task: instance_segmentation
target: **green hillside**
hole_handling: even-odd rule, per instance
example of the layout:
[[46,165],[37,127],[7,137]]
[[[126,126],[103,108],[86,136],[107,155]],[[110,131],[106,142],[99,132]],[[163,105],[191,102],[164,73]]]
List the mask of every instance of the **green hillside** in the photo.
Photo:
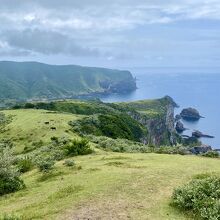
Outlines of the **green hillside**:
[[19,99],[19,100],[48,98],[54,99],[63,98],[70,98],[74,96],[96,93],[113,92],[127,92],[136,89],[136,82],[129,71],[123,71],[101,68],[85,67],[70,65],[62,66],[50,65],[34,62],[24,62],[22,63],[6,61],[2,61],[0,64],[0,99]]
[[164,98],[153,100],[148,100],[126,103],[105,103],[98,101],[83,101],[75,100],[69,101],[35,102],[15,105],[13,109],[42,109],[50,111],[55,111],[60,113],[64,112],[79,115],[84,115],[85,117],[69,123],[75,131],[82,135],[87,135],[89,134],[101,136],[106,136],[112,138],[122,138],[137,141],[144,141],[146,143],[156,145],[171,145],[170,136],[176,136],[174,129],[173,114],[168,115],[167,111],[174,112],[175,103],[173,101],[170,97],[164,97]]
[[[151,137],[155,139],[164,134],[170,134],[169,127],[165,127],[167,113],[174,104],[168,96],[157,100],[149,100],[127,103],[108,104],[97,101],[82,101],[78,100],[49,102],[34,102],[17,105],[12,109],[0,111],[0,220],[28,220],[37,219],[42,220],[59,219],[106,219],[125,220],[129,219],[136,220],[148,219],[159,220],[186,220],[195,219],[194,213],[181,211],[171,205],[171,200],[174,189],[186,183],[196,176],[204,176],[211,174],[220,175],[220,158],[207,158],[200,156],[189,155],[188,147],[180,145],[174,146],[153,146],[151,142],[147,143],[141,143]],[[169,142],[168,136],[164,135],[161,143]],[[158,123],[164,126],[158,128]],[[18,179],[22,185],[18,185]]]

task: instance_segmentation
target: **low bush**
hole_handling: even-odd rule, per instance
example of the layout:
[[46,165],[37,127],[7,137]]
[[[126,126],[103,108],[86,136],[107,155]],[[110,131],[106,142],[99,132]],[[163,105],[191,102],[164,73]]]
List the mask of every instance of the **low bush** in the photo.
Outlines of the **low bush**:
[[91,135],[87,136],[90,141],[98,145],[96,146],[107,151],[120,152],[131,152],[129,153],[136,152],[144,152],[142,153],[150,152],[148,146],[138,142],[134,142],[126,139],[114,139],[103,136],[97,136]]
[[37,148],[35,146],[31,145],[27,146],[25,146],[22,153],[27,154],[25,153],[29,153],[35,150]]
[[207,157],[214,158],[218,158],[219,157],[219,153],[216,151],[209,151],[203,154],[202,155],[202,156]]
[[13,165],[14,163],[15,158],[12,155],[12,153],[10,149],[8,148],[6,148],[1,151],[0,152],[0,196],[6,194],[14,192],[24,188],[24,182],[20,179],[20,175]]
[[103,136],[98,136],[90,135],[86,137],[92,142],[98,145],[98,147],[108,151],[118,152],[122,152],[134,153],[138,152],[145,153],[149,153],[168,154],[180,154],[182,155],[189,154],[189,152],[188,148],[181,146],[163,146],[157,147],[153,145],[146,145],[139,142],[136,142],[125,139],[114,139]]
[[46,158],[38,158],[37,162],[37,166],[41,172],[45,172],[46,173],[53,169],[55,164],[55,161],[52,159],[48,157],[44,157]]
[[220,177],[213,175],[200,175],[195,178],[187,184],[174,190],[172,198],[172,205],[182,210],[191,211],[197,217],[204,219],[211,220],[215,220],[220,219]]
[[183,155],[190,154],[189,149],[187,147],[179,146],[161,146],[159,147],[152,147],[151,150],[152,152],[160,154],[178,154]]
[[22,173],[24,173],[30,171],[32,169],[34,165],[31,159],[27,157],[26,158],[20,159],[17,163],[18,170]]
[[65,160],[64,163],[65,166],[71,167],[75,165],[75,161],[73,160]]
[[77,139],[72,140],[65,145],[64,148],[66,155],[69,156],[85,155],[89,154],[93,152],[91,148],[90,149],[89,141],[86,139],[83,138],[79,140]]
[[0,140],[0,149],[6,148],[10,148],[10,150],[13,146],[13,143],[10,139],[4,138]]

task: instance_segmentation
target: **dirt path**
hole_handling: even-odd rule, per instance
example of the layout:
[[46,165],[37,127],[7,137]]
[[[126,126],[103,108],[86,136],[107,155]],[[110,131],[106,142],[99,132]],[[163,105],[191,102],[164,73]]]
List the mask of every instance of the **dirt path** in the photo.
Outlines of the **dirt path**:
[[80,204],[77,208],[71,211],[69,211],[60,219],[65,220],[123,220],[132,219],[130,215],[129,214],[129,210],[131,210],[135,208],[137,208],[138,205],[133,204],[133,205],[126,202],[126,199],[120,198],[114,199],[104,198],[106,199],[100,198],[99,200],[93,201],[92,200],[88,201],[84,204]]

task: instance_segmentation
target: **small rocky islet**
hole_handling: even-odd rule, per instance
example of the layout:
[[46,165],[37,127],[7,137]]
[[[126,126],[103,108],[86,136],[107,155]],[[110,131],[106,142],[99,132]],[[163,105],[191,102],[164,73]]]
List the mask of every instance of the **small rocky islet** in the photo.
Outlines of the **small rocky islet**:
[[[176,121],[175,127],[176,131],[180,134],[181,134],[182,138],[186,139],[190,141],[195,139],[204,138],[215,138],[215,137],[211,135],[205,134],[203,132],[196,130],[193,131],[191,136],[186,135],[182,134],[187,128],[185,128],[183,122],[180,120],[182,119],[189,122],[192,121],[197,121],[204,117],[200,115],[199,111],[197,109],[189,107],[182,110],[181,113],[176,115],[175,118],[175,123]],[[192,153],[195,154],[203,153],[212,150],[212,147],[204,144],[199,145],[201,146],[196,146],[192,148]]]
[[185,108],[185,110],[184,108],[180,114],[180,117],[185,120],[188,121],[196,121],[200,119],[201,118],[205,118],[201,116],[198,110],[197,110],[193,108]]

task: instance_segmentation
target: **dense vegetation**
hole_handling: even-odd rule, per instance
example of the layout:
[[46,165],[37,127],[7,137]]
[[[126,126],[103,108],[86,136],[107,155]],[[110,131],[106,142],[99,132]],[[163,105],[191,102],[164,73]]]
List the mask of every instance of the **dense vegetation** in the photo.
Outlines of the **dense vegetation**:
[[70,65],[66,66],[55,66],[32,62],[16,63],[18,62],[0,62],[0,99],[22,99],[24,100],[32,98],[38,99],[43,98],[63,98],[72,97],[76,95],[88,94],[96,92],[127,92],[136,89],[136,83],[130,72],[126,71],[113,70],[101,68],[93,68]]
[[169,154],[174,154],[187,155],[191,154],[190,151],[190,147],[182,146],[183,145],[171,146],[163,146],[157,147],[153,145],[148,145],[138,142],[133,141],[126,139],[118,139],[120,138],[114,139],[102,136],[100,136],[88,135],[87,138],[92,142],[96,144],[96,147],[104,150],[107,151],[119,152],[124,153],[124,152],[131,153],[139,153],[137,152],[146,153]]
[[0,149],[0,196],[17,191],[23,188],[24,188],[24,184],[22,180],[20,179],[20,175],[18,171],[14,166],[14,163],[15,159],[12,154],[10,149],[8,148],[2,148],[4,149]]
[[101,114],[97,115],[86,117],[80,120],[70,122],[70,124],[73,128],[74,131],[77,132],[82,135],[86,135],[91,134],[99,136],[105,136],[110,137],[114,139],[118,138],[122,138],[130,140],[139,141],[146,136],[147,132],[147,129],[139,123],[127,115],[125,114]]
[[191,211],[196,215],[202,218],[203,219],[211,220],[215,220],[220,219],[220,178],[219,176],[209,175],[199,175],[198,177],[194,179],[189,183],[182,187],[176,189],[173,194],[173,205],[179,208],[187,211]]
[[35,102],[31,103],[17,104],[13,106],[13,109],[42,109],[50,111],[62,112],[66,112],[74,114],[86,115],[99,114],[97,113],[106,114],[111,113],[117,111],[117,105],[104,103],[98,100],[87,101],[73,100],[71,101],[64,101],[44,102]]

